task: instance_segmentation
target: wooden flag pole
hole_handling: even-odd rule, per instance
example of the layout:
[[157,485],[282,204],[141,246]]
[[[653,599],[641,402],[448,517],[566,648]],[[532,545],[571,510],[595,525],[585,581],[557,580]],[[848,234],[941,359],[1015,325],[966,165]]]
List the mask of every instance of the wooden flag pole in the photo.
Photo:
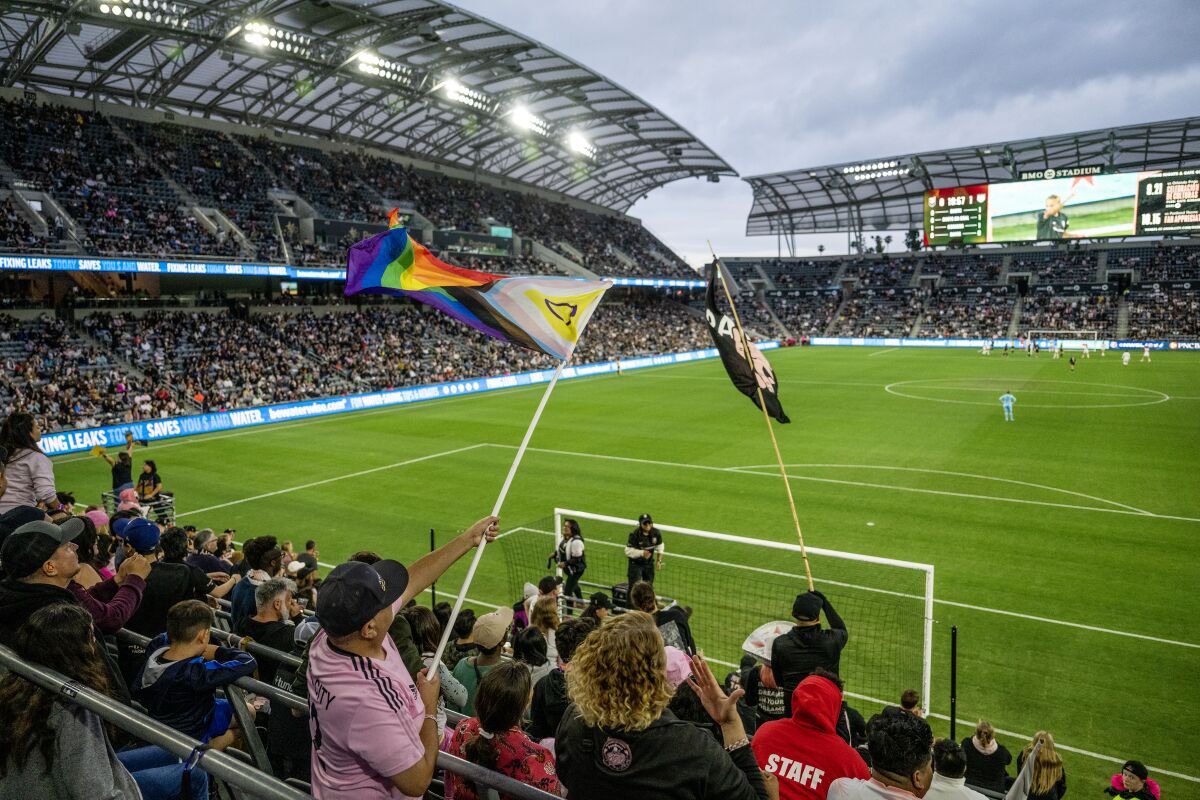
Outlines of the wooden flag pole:
[[[491,512],[491,516],[499,516],[502,507],[517,471],[549,398],[555,387],[568,361],[564,360],[558,365],[543,394],[516,454]],[[477,547],[460,591],[455,600],[451,614],[447,622],[433,660],[434,668],[440,663],[444,651],[453,632],[453,628],[480,561],[487,542],[486,536]]]
[[[813,591],[814,585],[807,552],[792,491],[770,417],[761,388],[755,381],[758,404],[762,410],[785,489],[796,533],[798,538],[809,591]],[[714,265],[731,310],[739,338],[743,346],[743,353],[753,373],[755,371],[751,349],[725,278],[721,264],[709,240],[710,251],[713,255]]]

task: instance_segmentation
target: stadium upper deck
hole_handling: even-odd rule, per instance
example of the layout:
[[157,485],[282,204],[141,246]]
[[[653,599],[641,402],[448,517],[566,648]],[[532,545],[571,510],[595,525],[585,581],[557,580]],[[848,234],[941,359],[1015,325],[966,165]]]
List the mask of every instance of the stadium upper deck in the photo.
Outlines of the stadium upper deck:
[[926,190],[1019,180],[1024,172],[1095,165],[1108,172],[1200,166],[1200,117],[1189,118],[901,155],[745,177],[755,192],[746,230],[748,235],[790,235],[822,232],[920,229],[923,221],[922,201]]

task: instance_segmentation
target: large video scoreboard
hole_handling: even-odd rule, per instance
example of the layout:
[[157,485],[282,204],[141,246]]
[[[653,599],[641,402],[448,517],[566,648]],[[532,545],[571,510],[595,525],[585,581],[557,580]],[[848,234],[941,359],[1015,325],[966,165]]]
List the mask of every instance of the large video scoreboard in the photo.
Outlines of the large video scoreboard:
[[924,232],[926,245],[939,245],[1189,233],[1200,231],[1200,169],[1132,173],[1098,174],[1090,170],[1069,170],[1062,176],[1048,168],[1034,180],[937,189],[925,193],[924,210]]

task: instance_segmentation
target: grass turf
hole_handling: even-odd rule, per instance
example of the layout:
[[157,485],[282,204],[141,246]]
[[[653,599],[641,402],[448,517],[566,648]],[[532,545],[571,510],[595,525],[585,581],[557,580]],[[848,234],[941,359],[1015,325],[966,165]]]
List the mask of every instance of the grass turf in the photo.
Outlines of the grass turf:
[[[1200,796],[1200,783],[1155,773],[1154,767],[1200,777],[1200,739],[1188,719],[1200,707],[1198,581],[1200,358],[1182,353],[1155,353],[1153,363],[1121,366],[1119,353],[1083,360],[1072,375],[1065,360],[947,350],[798,348],[769,354],[781,378],[781,398],[794,424],[777,428],[785,461],[803,465],[789,470],[809,545],[935,564],[938,600],[1158,637],[1160,642],[947,604],[936,606],[932,712],[947,713],[949,629],[959,627],[959,718],[967,723],[984,716],[1003,729],[1028,734],[1043,728],[1072,748],[1147,762],[1171,799]],[[237,529],[241,538],[268,533],[296,542],[317,538],[323,561],[336,562],[365,547],[408,561],[426,551],[430,527],[443,539],[488,512],[542,388],[533,387],[156,444],[149,449],[188,524]],[[775,460],[758,411],[729,385],[718,361],[563,382],[550,402],[503,511],[504,527],[546,517],[556,505],[628,517],[649,509],[661,523],[793,541],[790,517],[777,477],[679,467],[767,465]],[[58,486],[90,498],[106,487],[108,469],[96,458],[73,456],[56,460]],[[1120,765],[1069,750],[1064,755],[1073,790],[1097,794]],[[511,603],[502,562],[486,558],[469,596],[493,603]],[[1004,423],[997,398],[1006,389],[1018,396],[1015,423]],[[442,594],[459,587],[466,560],[439,583]],[[935,734],[946,735],[947,723],[933,719]],[[704,646],[704,622],[696,619],[697,638]],[[1014,752],[1024,741],[1000,737]],[[940,472],[879,470],[883,466]]]

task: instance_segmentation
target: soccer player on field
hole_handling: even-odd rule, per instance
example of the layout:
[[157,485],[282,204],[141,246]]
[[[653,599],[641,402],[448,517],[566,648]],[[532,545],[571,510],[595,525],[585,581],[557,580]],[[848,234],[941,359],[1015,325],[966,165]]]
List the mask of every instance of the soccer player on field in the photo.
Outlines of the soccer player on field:
[[1013,406],[1017,400],[1008,390],[1006,393],[999,398],[1002,405],[1005,421],[1014,421],[1013,412]]
[[1129,351],[1125,351],[1122,356],[1122,362],[1123,366],[1128,366],[1130,362],[1131,355]]
[[1076,365],[1076,360],[1074,356],[1071,356],[1069,360],[1070,367],[1070,371],[1074,373]]
[[1143,353],[1139,363],[1144,362],[1151,362],[1150,348],[1147,346],[1143,346]]
[[1088,344],[1084,343],[1082,346],[1082,358],[1090,358],[1090,353]]

